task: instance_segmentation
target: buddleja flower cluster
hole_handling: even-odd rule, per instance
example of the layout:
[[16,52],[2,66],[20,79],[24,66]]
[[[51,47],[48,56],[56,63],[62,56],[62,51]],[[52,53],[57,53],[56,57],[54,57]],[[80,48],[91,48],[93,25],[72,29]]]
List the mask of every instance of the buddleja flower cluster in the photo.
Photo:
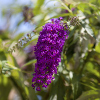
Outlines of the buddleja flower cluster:
[[61,17],[58,19],[51,19],[51,22],[45,24],[45,25],[40,33],[40,35],[38,39],[38,41],[36,45],[34,50],[35,52],[35,56],[37,60],[37,63],[35,65],[35,73],[33,75],[32,84],[33,90],[36,86],[36,90],[39,91],[40,91],[40,86],[45,87],[45,88],[50,84],[53,79],[54,79],[53,74],[57,74],[57,67],[61,61],[61,53],[63,49],[63,46],[66,38],[67,40],[68,36],[68,32],[69,33],[68,29],[67,24],[64,24]]
[[75,16],[75,17],[70,18],[72,17],[69,18],[70,22],[70,25],[76,26],[77,24],[79,27],[80,23],[79,18]]

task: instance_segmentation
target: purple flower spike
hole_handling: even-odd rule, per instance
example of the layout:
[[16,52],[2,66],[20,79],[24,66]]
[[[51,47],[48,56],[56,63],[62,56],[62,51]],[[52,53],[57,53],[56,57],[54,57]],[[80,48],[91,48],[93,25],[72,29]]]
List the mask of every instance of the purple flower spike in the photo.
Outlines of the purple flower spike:
[[33,75],[32,83],[33,81],[32,87],[36,87],[36,90],[39,91],[40,91],[40,86],[45,87],[45,88],[50,84],[53,79],[54,79],[53,74],[57,74],[57,65],[58,67],[60,60],[61,62],[61,52],[62,52],[65,40],[66,38],[67,40],[68,36],[69,33],[67,25],[63,25],[62,18],[61,16],[59,19],[51,19],[51,23],[49,23],[45,24],[45,25],[40,33],[40,35],[38,39],[38,41],[34,49],[35,56],[37,60],[37,63],[35,65],[35,72]]

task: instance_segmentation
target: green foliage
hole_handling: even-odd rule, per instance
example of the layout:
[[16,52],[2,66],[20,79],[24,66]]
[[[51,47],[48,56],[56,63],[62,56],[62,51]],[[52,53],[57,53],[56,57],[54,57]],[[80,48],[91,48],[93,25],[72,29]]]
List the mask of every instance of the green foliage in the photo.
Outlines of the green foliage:
[[[34,3],[34,6],[32,10],[34,17],[27,21],[30,23],[35,26],[35,30],[29,33],[33,34],[32,35],[32,38],[20,49],[16,48],[14,53],[13,51],[12,54],[6,52],[8,50],[14,46],[18,41],[24,39],[22,38],[26,36],[24,32],[22,32],[14,37],[11,36],[15,34],[18,28],[24,20],[24,19],[21,20],[17,22],[17,25],[14,31],[9,31],[9,26],[3,30],[0,29],[0,100],[8,100],[10,94],[13,89],[15,90],[17,95],[22,99],[20,100],[38,100],[37,95],[40,95],[42,98],[42,100],[99,100],[100,96],[100,42],[100,0],[50,0],[45,6],[45,0],[36,0],[36,2],[32,2],[32,6]],[[61,61],[59,64],[58,69],[58,73],[59,74],[55,75],[55,79],[52,82],[47,89],[41,88],[41,92],[37,92],[31,87],[32,75],[34,73],[34,69],[36,61],[35,57],[34,56],[34,51],[30,52],[26,53],[24,49],[29,47],[28,46],[34,46],[37,42],[39,35],[39,33],[42,29],[42,27],[49,19],[54,18],[63,17],[64,22],[68,24],[67,22],[71,23],[70,22],[69,17],[79,16],[79,20],[80,24],[79,26],[72,23],[70,26],[70,30],[69,36],[65,43],[61,57]],[[14,4],[10,6],[12,10],[11,16],[23,12],[22,8],[24,7],[21,5],[16,4],[18,6],[13,6]],[[4,9],[2,13],[3,17],[7,16],[6,15],[6,10]],[[44,7],[50,3],[51,1],[52,3],[52,7]],[[74,12],[70,9],[75,8]],[[59,6],[56,7],[56,6],[59,2]],[[67,14],[65,11],[66,9],[68,12]],[[52,2],[56,1],[56,3],[55,4]],[[29,49],[29,51],[31,51],[30,48]],[[30,5],[29,8],[31,7]]]
[[62,76],[60,74],[59,76],[55,76],[57,77],[53,83],[52,83],[50,87],[51,87],[50,92],[50,96],[48,100],[55,100],[55,98],[58,100],[64,100],[65,90],[64,81]]
[[[9,93],[12,87],[11,82],[12,81],[8,80],[10,79],[5,76],[6,75],[0,74],[0,99],[3,100],[7,100],[8,98]],[[1,90],[2,90],[2,91],[1,92]]]
[[100,90],[90,90],[85,92],[76,100],[93,100],[97,99],[98,100],[100,97]]

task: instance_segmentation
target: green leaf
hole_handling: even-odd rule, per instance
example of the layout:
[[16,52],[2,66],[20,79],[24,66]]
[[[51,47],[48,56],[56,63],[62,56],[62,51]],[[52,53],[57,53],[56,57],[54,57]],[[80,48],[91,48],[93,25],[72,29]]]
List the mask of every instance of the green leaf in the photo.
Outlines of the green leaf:
[[83,12],[84,12],[85,8],[86,8],[86,4],[82,3],[78,3],[80,4],[76,7]]
[[94,65],[90,62],[89,61],[86,65],[86,69],[88,72],[93,74],[99,78],[99,76],[100,76],[98,71],[95,69],[94,70]]
[[51,83],[50,95],[49,100],[56,100],[54,99],[59,100],[64,100],[65,92],[64,80],[63,79],[61,75],[57,77],[59,78],[56,80],[55,78],[55,82],[54,80],[52,84]]
[[6,75],[0,74],[0,100],[8,100],[8,98],[10,91],[12,87],[11,82],[12,81],[8,80],[10,79],[5,76]]
[[39,14],[41,10],[41,6],[43,5],[45,0],[37,0],[36,4],[34,5],[36,5],[34,9],[34,13],[35,15]]
[[30,100],[38,100],[37,96],[35,92],[35,88],[34,90],[31,85],[28,87],[29,92]]
[[64,14],[60,14],[52,17],[47,20],[54,18],[58,18],[62,16],[62,17],[72,15],[71,13],[62,13]]
[[[10,73],[11,71],[11,75],[9,77],[13,84],[19,92],[22,98],[22,100],[27,100],[29,98],[29,94],[27,93],[29,93],[27,88],[26,90],[27,87],[24,85],[24,78],[22,72],[18,70],[11,70]],[[19,69],[19,67],[15,59],[11,54],[7,54],[7,59],[10,63],[8,64],[12,64],[10,65],[15,66]]]
[[100,90],[89,90],[91,91],[87,91],[83,93],[82,94],[77,100],[94,100],[98,98],[100,98]]
[[85,29],[89,35],[93,37],[94,35],[92,30],[88,24],[86,24],[85,27]]
[[80,85],[80,80],[82,76],[81,75],[81,74],[78,75],[74,73],[73,75],[72,82],[72,88],[73,92],[74,100],[76,100],[76,98],[78,98],[82,93],[83,87],[81,83]]
[[88,87],[93,90],[98,90],[96,88],[90,85],[89,85],[88,81],[87,84],[81,83],[82,84],[87,87]]
[[6,57],[4,52],[2,50],[0,53],[0,58],[1,62],[2,60],[6,60]]
[[80,23],[87,33],[92,37],[96,38],[94,35],[93,31],[88,24],[84,23],[85,24]]
[[[63,6],[67,9],[65,10],[68,10],[71,14],[72,12],[63,1],[59,0],[58,0],[62,5]],[[71,1],[73,0],[69,0]]]
[[37,1],[35,8],[36,7],[41,7],[43,4],[45,0],[40,0],[42,1],[38,0]]
[[36,63],[36,59],[34,59],[30,61],[22,66],[21,69],[24,68],[24,67],[29,65],[33,63]]
[[100,41],[96,46],[95,48],[96,52],[100,53]]
[[0,60],[0,73],[1,75],[2,67],[2,62]]
[[69,39],[75,34],[76,26],[74,28],[70,33],[68,39]]
[[72,36],[71,38],[67,40],[67,44],[69,44],[65,47],[66,49],[66,53],[65,54],[67,57],[67,62],[69,62],[71,58],[72,58],[74,53],[74,49],[73,49],[76,45],[79,38],[77,36],[75,40],[74,40]]
[[3,47],[2,40],[0,37],[0,52],[3,51]]
[[18,40],[25,34],[23,33],[21,33],[16,36],[15,37],[13,40],[13,41]]

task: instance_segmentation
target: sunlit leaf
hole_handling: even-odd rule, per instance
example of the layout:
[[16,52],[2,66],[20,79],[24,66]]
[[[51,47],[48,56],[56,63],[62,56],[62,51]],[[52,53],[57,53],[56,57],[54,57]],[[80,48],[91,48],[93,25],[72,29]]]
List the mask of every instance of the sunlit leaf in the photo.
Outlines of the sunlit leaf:
[[100,52],[100,42],[96,45],[95,49],[99,54]]
[[32,60],[22,66],[21,69],[24,68],[24,67],[34,63],[36,63],[36,59],[35,59],[33,60]]
[[92,100],[95,100],[96,98],[100,98],[100,90],[89,90],[91,91],[87,91],[82,94],[77,100],[90,100],[88,99]]
[[11,82],[12,81],[8,80],[10,79],[5,76],[6,75],[0,74],[0,100],[8,100],[8,98],[10,91],[12,87]]

